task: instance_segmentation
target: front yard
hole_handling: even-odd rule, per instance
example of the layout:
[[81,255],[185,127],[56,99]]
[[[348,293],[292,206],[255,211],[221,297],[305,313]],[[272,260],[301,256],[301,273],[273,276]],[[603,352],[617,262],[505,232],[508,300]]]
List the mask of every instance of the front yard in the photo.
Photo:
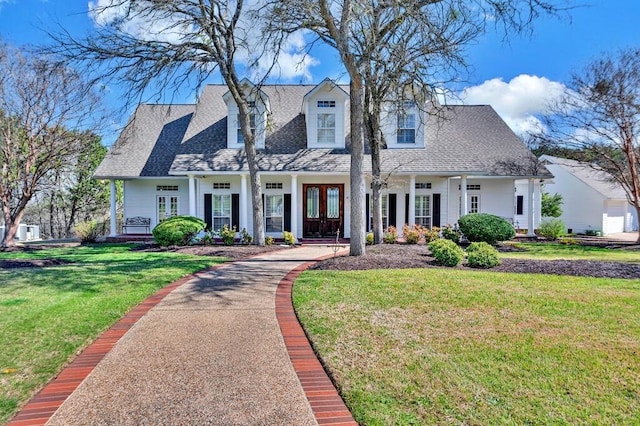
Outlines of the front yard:
[[[311,270],[301,274],[294,287],[294,305],[305,328],[358,422],[369,425],[404,424],[640,424],[640,279],[618,279],[539,274],[478,271],[467,268],[448,269],[430,267],[417,269],[379,269],[345,271]],[[636,250],[614,254],[610,251],[590,259],[635,261]],[[574,247],[568,253],[575,258],[592,255]],[[568,254],[560,248],[555,256],[547,244],[547,260]],[[531,257],[543,256],[534,252]]]
[[[101,333],[146,297],[178,278],[221,262],[221,258],[204,257],[165,252],[131,251],[132,245],[101,245],[7,253],[0,252],[0,260],[5,266],[0,269],[0,424],[4,424],[29,397],[46,383],[73,357]],[[50,266],[15,267],[30,263],[37,265],[54,265]]]

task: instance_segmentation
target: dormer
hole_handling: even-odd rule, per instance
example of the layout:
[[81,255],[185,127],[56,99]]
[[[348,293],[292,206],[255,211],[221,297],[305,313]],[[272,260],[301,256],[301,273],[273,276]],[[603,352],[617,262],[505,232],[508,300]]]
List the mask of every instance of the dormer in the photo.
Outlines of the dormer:
[[325,79],[312,90],[305,95],[303,99],[302,113],[305,115],[307,135],[307,148],[345,148],[345,137],[346,121],[347,117],[346,110],[347,103],[349,96],[345,91],[329,79]]
[[[270,110],[269,99],[267,95],[246,79],[241,80],[241,89],[247,97],[249,103],[251,128],[255,136],[255,144],[257,149],[263,149],[265,145],[267,121]],[[240,129],[239,110],[237,105],[230,92],[227,92],[222,96],[226,104],[228,113],[227,120],[227,148],[244,148],[244,140]]]
[[425,126],[426,118],[425,107],[426,103],[424,99],[418,97],[413,93],[407,93],[403,96],[398,96],[397,98],[387,102],[383,106],[381,116],[381,122],[386,143],[388,149],[413,148],[425,148]]

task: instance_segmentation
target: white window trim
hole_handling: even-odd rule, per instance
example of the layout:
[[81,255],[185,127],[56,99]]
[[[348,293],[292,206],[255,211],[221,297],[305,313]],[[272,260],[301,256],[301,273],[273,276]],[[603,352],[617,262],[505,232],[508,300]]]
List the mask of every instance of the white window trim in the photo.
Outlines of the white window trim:
[[[281,234],[284,229],[284,214],[285,216],[284,207],[284,193],[280,192],[276,193],[265,193],[265,204],[264,208],[265,212],[265,233],[272,233]],[[269,210],[267,206],[271,197],[280,197],[281,201],[281,210],[280,214],[271,215]],[[268,224],[269,220],[274,218],[280,218],[280,230],[268,230]]]
[[[156,204],[155,208],[156,212],[156,223],[159,223],[164,220],[171,217],[176,216],[180,214],[180,201],[178,195],[168,194],[156,194]],[[165,198],[165,215],[161,220],[160,202],[160,198]],[[176,200],[175,205],[176,209],[175,216],[173,213],[172,215],[171,206],[172,205],[171,200],[173,197]]]
[[[220,226],[216,227],[216,219],[228,219],[228,225],[231,229],[232,223],[231,224],[233,214],[232,209],[232,197],[231,193],[225,192],[217,192],[212,194],[212,202],[211,209],[212,216],[211,220],[212,222],[211,226],[214,231],[220,231],[224,223]],[[217,199],[222,199],[222,197],[228,198],[229,208],[228,216],[216,215],[215,203]]]
[[[415,214],[414,215],[414,222],[417,224],[431,228],[432,220],[432,193],[416,193],[415,197],[414,210]],[[427,204],[426,204],[428,212],[427,211],[428,215],[418,215],[418,204],[417,199],[420,197],[427,197]],[[422,222],[418,220],[418,218],[427,218],[426,223],[419,223]]]

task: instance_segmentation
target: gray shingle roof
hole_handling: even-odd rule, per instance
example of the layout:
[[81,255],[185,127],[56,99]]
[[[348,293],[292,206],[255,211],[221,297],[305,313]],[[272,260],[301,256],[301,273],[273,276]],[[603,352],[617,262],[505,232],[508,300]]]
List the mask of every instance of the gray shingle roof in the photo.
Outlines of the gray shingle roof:
[[603,171],[595,169],[588,163],[546,155],[540,157],[541,161],[561,167],[581,181],[598,192],[607,199],[618,200],[627,200],[625,190],[617,183],[611,181],[611,176],[607,173]]
[[190,121],[195,105],[153,105],[141,104],[137,108],[132,118],[95,172],[93,177],[100,178],[119,178],[168,176],[172,162],[180,147],[180,143]]
[[[247,171],[246,159],[242,150],[226,148],[227,107],[222,97],[228,91],[225,85],[209,85],[204,88],[197,105],[176,107],[141,105],[136,112],[127,137],[122,135],[96,173],[96,177],[108,177],[161,176],[173,174]],[[425,128],[426,148],[382,150],[383,171],[399,174],[455,175],[462,173],[478,175],[551,177],[546,169],[535,166],[537,160],[490,106],[452,106],[444,108],[440,117],[429,116]],[[350,168],[349,143],[345,149],[307,149],[305,119],[301,112],[304,95],[314,89],[316,85],[268,85],[261,88],[269,98],[271,108],[264,150],[259,150],[258,159],[261,170],[273,172],[303,172],[348,173]],[[366,156],[365,170],[370,170],[370,159]]]

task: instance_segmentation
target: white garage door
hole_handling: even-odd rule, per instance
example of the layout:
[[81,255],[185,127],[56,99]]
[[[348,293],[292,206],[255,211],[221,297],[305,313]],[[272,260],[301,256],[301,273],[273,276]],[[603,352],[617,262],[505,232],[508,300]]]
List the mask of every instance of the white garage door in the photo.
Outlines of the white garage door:
[[608,202],[606,205],[604,223],[604,229],[603,230],[605,234],[617,233],[624,232],[624,227],[626,212],[626,202],[622,201],[616,201],[614,202]]

